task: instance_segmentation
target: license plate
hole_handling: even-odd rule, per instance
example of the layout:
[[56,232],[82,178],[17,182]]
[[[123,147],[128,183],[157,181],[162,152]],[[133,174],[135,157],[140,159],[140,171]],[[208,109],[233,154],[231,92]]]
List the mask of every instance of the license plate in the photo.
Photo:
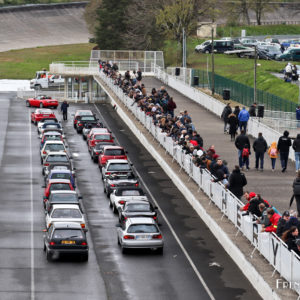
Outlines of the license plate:
[[75,241],[65,240],[64,240],[60,243],[65,244],[75,244]]
[[140,240],[148,240],[152,237],[149,235],[140,235],[135,237],[137,238],[135,239]]

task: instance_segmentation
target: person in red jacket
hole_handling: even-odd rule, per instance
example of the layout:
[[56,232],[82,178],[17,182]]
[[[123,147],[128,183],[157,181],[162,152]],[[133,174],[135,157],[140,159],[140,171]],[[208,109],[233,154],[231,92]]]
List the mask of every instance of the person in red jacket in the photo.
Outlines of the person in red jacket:
[[271,224],[271,225],[265,228],[262,228],[261,232],[276,232],[277,230],[277,226],[278,222],[281,217],[279,214],[275,213],[275,212],[271,207],[267,212],[267,217],[268,217]]
[[246,192],[245,191],[244,196],[248,202],[247,204],[240,208],[240,211],[248,211],[249,206],[250,204],[250,200],[255,197],[256,197],[256,194],[253,192]]

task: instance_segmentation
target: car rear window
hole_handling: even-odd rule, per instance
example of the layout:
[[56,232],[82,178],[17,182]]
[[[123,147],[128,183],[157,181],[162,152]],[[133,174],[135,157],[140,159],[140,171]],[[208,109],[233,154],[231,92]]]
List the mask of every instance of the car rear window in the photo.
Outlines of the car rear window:
[[94,134],[94,139],[97,140],[111,140],[111,136],[106,134],[96,134],[95,136]]
[[124,190],[126,191],[122,191],[122,196],[140,196],[142,195],[139,190]]
[[125,151],[122,149],[109,149],[105,150],[105,151],[104,155],[111,156],[116,156],[125,155]]
[[50,140],[48,141],[57,140],[61,140],[61,137],[58,135],[51,136],[53,135],[49,136],[45,136],[45,140]]
[[111,143],[97,143],[95,147],[96,150],[99,150],[103,148],[104,146],[109,145],[114,145]]
[[78,199],[76,194],[52,194],[51,199],[51,201],[60,202],[62,203],[69,202],[71,203],[78,202]]
[[65,179],[70,180],[71,177],[70,174],[66,173],[55,173],[51,175],[51,179]]
[[82,231],[78,229],[55,229],[53,234],[53,238],[59,239],[74,238],[84,238]]
[[66,155],[49,155],[47,158],[47,162],[69,162],[69,161]]
[[94,116],[82,116],[81,119],[81,121],[95,121],[96,120]]
[[132,212],[143,212],[150,211],[150,205],[148,204],[129,204],[126,209],[127,211]]
[[50,191],[59,190],[71,190],[70,185],[66,183],[53,183],[52,185],[51,183],[50,190]]
[[45,146],[45,150],[54,151],[55,151],[65,150],[65,148],[63,144],[49,144]]
[[157,233],[159,232],[157,228],[154,224],[134,224],[130,226],[129,227],[127,232],[130,233]]
[[54,218],[81,218],[82,216],[79,210],[77,209],[62,208],[60,209],[55,209],[52,213],[51,217]]
[[58,124],[52,123],[45,123],[43,126],[43,128],[48,128],[46,129],[53,128],[60,128],[62,127]]
[[113,163],[109,165],[108,170],[109,171],[130,171],[131,169],[129,164],[123,163]]

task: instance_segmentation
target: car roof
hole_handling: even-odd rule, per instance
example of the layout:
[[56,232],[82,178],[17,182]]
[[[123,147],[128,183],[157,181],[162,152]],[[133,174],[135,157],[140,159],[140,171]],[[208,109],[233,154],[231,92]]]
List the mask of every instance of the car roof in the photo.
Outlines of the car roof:
[[92,128],[90,132],[92,133],[101,132],[109,133],[108,129],[106,128]]
[[107,160],[108,163],[116,163],[114,164],[120,163],[129,164],[128,160],[124,159],[114,159],[112,160]]
[[129,227],[129,225],[140,224],[156,224],[154,219],[150,217],[136,217],[132,218],[128,218],[126,223],[127,223]]
[[82,229],[80,224],[79,223],[71,222],[53,222],[52,226],[56,229],[65,229],[63,228],[68,229],[66,228],[75,229]]
[[53,204],[52,208],[55,209],[67,209],[65,208],[74,209],[80,209],[78,205],[79,204]]
[[61,132],[57,131],[46,131],[46,133],[45,131],[43,135],[54,135],[61,136],[62,135]]
[[47,140],[44,145],[49,144],[60,144],[64,145],[64,143],[60,140],[54,140],[56,141],[51,140]]
[[57,152],[50,152],[48,155],[48,156],[53,155],[61,155],[68,156],[67,153],[63,152],[55,151]]
[[70,180],[66,179],[49,179],[49,184],[56,183],[70,183]]
[[61,173],[65,173],[70,174],[71,172],[71,170],[67,169],[68,170],[64,169],[59,170],[61,169],[53,169],[51,170],[49,176],[50,174]]
[[141,188],[137,187],[116,187],[115,192],[116,195],[118,196],[122,196],[122,192],[128,190],[135,190],[139,191],[141,195],[139,196],[144,196],[145,194],[143,190]]
[[104,146],[103,149],[103,150],[112,149],[125,149],[123,147],[119,146],[114,146],[106,145],[108,146]]
[[76,191],[72,190],[60,190],[62,191],[56,190],[58,191],[53,191],[51,192],[52,196],[54,194],[74,194],[78,195]]

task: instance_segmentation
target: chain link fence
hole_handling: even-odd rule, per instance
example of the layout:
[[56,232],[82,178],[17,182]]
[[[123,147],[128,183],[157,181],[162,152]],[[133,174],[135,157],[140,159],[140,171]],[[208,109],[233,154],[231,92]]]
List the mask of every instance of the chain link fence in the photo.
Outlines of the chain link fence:
[[[223,94],[223,90],[230,90],[230,99],[240,103],[246,106],[250,106],[254,101],[254,88],[221,76],[214,74],[215,92],[221,95]],[[256,102],[265,106],[265,110],[277,111],[290,112],[294,112],[297,105],[295,102],[285,99],[261,90],[257,90]],[[212,76],[211,72],[209,72],[202,70],[198,70],[192,69],[192,86],[197,86],[203,88],[207,88],[211,89]],[[195,84],[199,80],[199,85]],[[199,77],[195,81],[195,77]]]

